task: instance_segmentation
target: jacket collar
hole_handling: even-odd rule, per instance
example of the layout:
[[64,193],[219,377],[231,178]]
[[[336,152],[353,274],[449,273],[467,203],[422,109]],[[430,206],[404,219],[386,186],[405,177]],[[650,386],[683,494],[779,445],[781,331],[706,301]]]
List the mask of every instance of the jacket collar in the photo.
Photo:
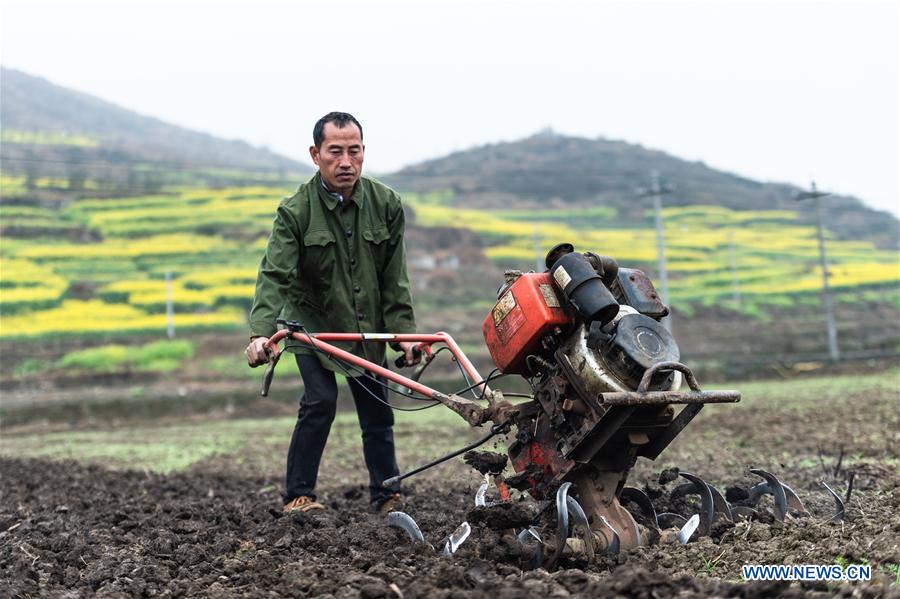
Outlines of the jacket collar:
[[[330,191],[326,186],[324,180],[322,179],[320,171],[317,171],[314,182],[318,195],[328,210],[333,212],[342,202],[338,193]],[[363,195],[362,187],[358,180],[355,188],[352,194],[349,198],[343,198],[343,201],[353,202],[358,206],[362,206],[363,202]]]

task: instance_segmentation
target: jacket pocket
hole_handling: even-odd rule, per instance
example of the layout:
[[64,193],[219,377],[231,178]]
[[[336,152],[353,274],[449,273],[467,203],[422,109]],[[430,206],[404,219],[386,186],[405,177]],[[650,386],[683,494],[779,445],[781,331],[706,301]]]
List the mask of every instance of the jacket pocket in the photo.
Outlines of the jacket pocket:
[[306,247],[315,246],[320,246],[324,247],[331,243],[334,243],[335,239],[333,235],[329,230],[323,229],[311,230],[306,232],[304,236],[304,244]]
[[389,232],[386,226],[380,225],[382,226],[375,226],[370,228],[364,229],[362,234],[364,239],[372,243],[379,244],[388,239],[390,236]]
[[309,291],[313,294],[321,293],[330,287],[334,272],[336,260],[335,254],[336,250],[335,237],[329,230],[311,230],[306,232],[303,238],[304,249],[303,256],[299,269],[302,274],[300,283],[304,289]]

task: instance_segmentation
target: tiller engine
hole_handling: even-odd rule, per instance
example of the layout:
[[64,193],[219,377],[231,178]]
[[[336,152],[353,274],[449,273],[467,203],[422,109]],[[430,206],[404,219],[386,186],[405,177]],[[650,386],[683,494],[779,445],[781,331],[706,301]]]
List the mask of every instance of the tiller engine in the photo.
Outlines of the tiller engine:
[[[569,481],[603,549],[618,543],[624,549],[644,543],[641,529],[618,501],[628,474],[639,456],[654,460],[708,402],[739,402],[738,391],[701,392],[690,370],[679,362],[680,352],[673,336],[660,320],[669,314],[645,272],[620,267],[609,257],[574,252],[570,244],[562,244],[547,254],[548,273],[509,273],[496,304],[483,325],[485,340],[500,372],[520,374],[534,381],[534,401],[519,405],[513,417],[516,433],[508,453],[517,475],[506,483],[526,489],[537,499],[552,498],[564,481]],[[678,391],[685,380],[691,391]],[[676,413],[676,404],[687,404]]]

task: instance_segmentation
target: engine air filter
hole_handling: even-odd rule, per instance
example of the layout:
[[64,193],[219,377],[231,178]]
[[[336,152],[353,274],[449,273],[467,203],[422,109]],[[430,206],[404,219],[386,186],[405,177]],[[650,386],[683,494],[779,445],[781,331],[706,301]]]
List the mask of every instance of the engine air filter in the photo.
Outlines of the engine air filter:
[[[660,362],[680,360],[680,351],[674,338],[666,328],[654,319],[642,314],[628,314],[618,321],[614,335],[606,345],[605,358],[617,376],[628,382],[632,388],[636,388],[647,369]],[[658,388],[672,374],[666,371],[662,371],[655,374],[651,382],[651,389]]]

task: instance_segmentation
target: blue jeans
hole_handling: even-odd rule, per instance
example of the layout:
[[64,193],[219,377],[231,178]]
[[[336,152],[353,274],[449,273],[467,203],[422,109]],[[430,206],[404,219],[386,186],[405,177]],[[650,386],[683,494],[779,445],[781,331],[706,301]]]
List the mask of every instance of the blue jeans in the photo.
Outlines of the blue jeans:
[[[316,356],[297,354],[296,359],[304,384],[304,390],[288,453],[284,504],[301,495],[316,497],[314,490],[321,459],[336,411],[338,391],[334,373],[324,368]],[[398,474],[392,427],[394,423],[393,410],[370,395],[369,390],[383,401],[387,401],[385,389],[369,378],[347,378],[355,404],[361,430],[365,461],[369,472],[369,486],[371,501],[377,505],[399,490],[399,484],[389,490],[382,486],[383,481]]]

